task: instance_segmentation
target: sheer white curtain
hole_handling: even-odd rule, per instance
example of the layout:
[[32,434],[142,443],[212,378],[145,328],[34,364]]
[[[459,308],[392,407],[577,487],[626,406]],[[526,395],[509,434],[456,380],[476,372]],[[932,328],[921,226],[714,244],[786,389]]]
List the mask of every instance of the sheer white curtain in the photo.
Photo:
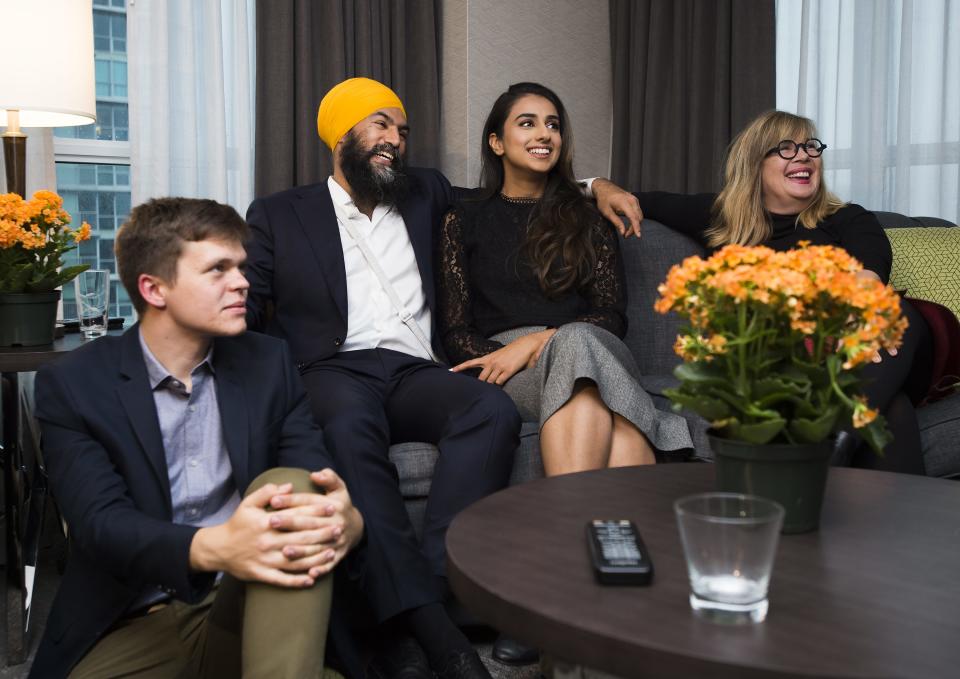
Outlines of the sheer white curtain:
[[960,0],[777,0],[777,107],[813,118],[817,122],[822,139],[830,147],[825,154],[827,185],[842,198],[862,204],[869,209],[899,212],[916,216],[935,216],[957,222],[960,217]]
[[253,197],[254,145],[254,45],[255,13],[254,0],[130,0],[128,7],[128,50],[132,201],[135,205],[151,197],[172,195],[210,198],[233,205],[243,215]]

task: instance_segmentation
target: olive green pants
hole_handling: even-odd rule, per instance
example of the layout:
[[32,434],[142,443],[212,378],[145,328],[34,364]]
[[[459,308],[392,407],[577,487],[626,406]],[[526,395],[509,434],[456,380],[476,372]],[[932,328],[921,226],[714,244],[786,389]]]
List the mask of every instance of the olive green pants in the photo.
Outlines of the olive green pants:
[[[97,679],[122,676],[142,678],[199,677],[217,679],[232,677],[285,679],[318,678],[323,674],[323,663],[332,592],[332,575],[325,576],[309,589],[290,589],[254,582],[243,583],[225,574],[218,587],[199,604],[192,605],[174,600],[150,613],[120,620],[71,671],[70,678]],[[277,467],[262,474],[249,486],[248,493],[268,483],[293,483],[294,492],[311,492],[317,490],[305,470]]]

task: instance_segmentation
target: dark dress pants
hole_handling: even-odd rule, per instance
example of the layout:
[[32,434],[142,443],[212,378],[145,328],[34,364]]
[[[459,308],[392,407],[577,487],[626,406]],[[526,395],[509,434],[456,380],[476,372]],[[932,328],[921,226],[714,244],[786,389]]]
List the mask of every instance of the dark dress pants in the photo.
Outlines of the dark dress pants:
[[[443,599],[438,577],[445,573],[445,533],[455,514],[479,499],[507,485],[519,440],[520,418],[512,401],[500,388],[454,372],[441,365],[385,348],[344,352],[309,366],[302,375],[314,414],[354,502],[365,519],[366,540],[359,584],[380,621],[404,611]],[[434,472],[424,518],[422,544],[418,544],[401,496],[397,471],[387,456],[390,444],[417,440],[436,444],[440,452]]]
[[884,456],[878,456],[865,444],[861,445],[853,456],[852,465],[858,467],[922,475],[924,471],[919,425],[913,404],[924,397],[929,382],[932,365],[932,342],[929,329],[922,315],[907,300],[901,299],[902,313],[907,317],[909,325],[896,356],[891,356],[885,351],[881,351],[882,361],[868,364],[862,369],[863,390],[871,407],[878,408],[887,421],[894,440],[884,448]]

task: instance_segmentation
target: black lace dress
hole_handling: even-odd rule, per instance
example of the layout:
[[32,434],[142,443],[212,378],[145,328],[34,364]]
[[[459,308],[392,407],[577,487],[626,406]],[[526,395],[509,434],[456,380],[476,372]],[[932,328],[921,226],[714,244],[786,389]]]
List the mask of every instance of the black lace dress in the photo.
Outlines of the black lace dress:
[[548,327],[557,328],[535,367],[518,372],[504,386],[526,421],[538,421],[541,425],[571,397],[576,379],[589,379],[596,383],[606,406],[638,426],[658,452],[687,450],[693,446],[684,418],[658,410],[638,382],[639,369],[622,339],[626,332],[626,295],[623,269],[616,232],[598,213],[588,226],[598,258],[592,278],[584,285],[556,297],[543,294],[535,274],[520,252],[535,201],[510,199],[498,195],[485,200],[460,201],[446,216],[438,246],[438,325],[445,351],[454,365],[489,353],[522,336]]

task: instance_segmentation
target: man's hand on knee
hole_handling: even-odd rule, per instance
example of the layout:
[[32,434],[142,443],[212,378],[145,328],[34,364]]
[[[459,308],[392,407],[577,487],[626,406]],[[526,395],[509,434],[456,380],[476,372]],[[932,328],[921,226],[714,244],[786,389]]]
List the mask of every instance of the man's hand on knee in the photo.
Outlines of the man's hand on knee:
[[[332,569],[353,542],[347,542],[350,531],[357,532],[354,521],[347,530],[340,497],[328,499],[320,493],[293,493],[291,484],[267,484],[246,496],[228,521],[223,524],[198,530],[191,544],[190,553],[191,567],[199,571],[225,571],[243,581],[255,580],[284,587],[297,588],[312,586],[317,578]],[[347,506],[356,513],[351,504],[347,495]]]

